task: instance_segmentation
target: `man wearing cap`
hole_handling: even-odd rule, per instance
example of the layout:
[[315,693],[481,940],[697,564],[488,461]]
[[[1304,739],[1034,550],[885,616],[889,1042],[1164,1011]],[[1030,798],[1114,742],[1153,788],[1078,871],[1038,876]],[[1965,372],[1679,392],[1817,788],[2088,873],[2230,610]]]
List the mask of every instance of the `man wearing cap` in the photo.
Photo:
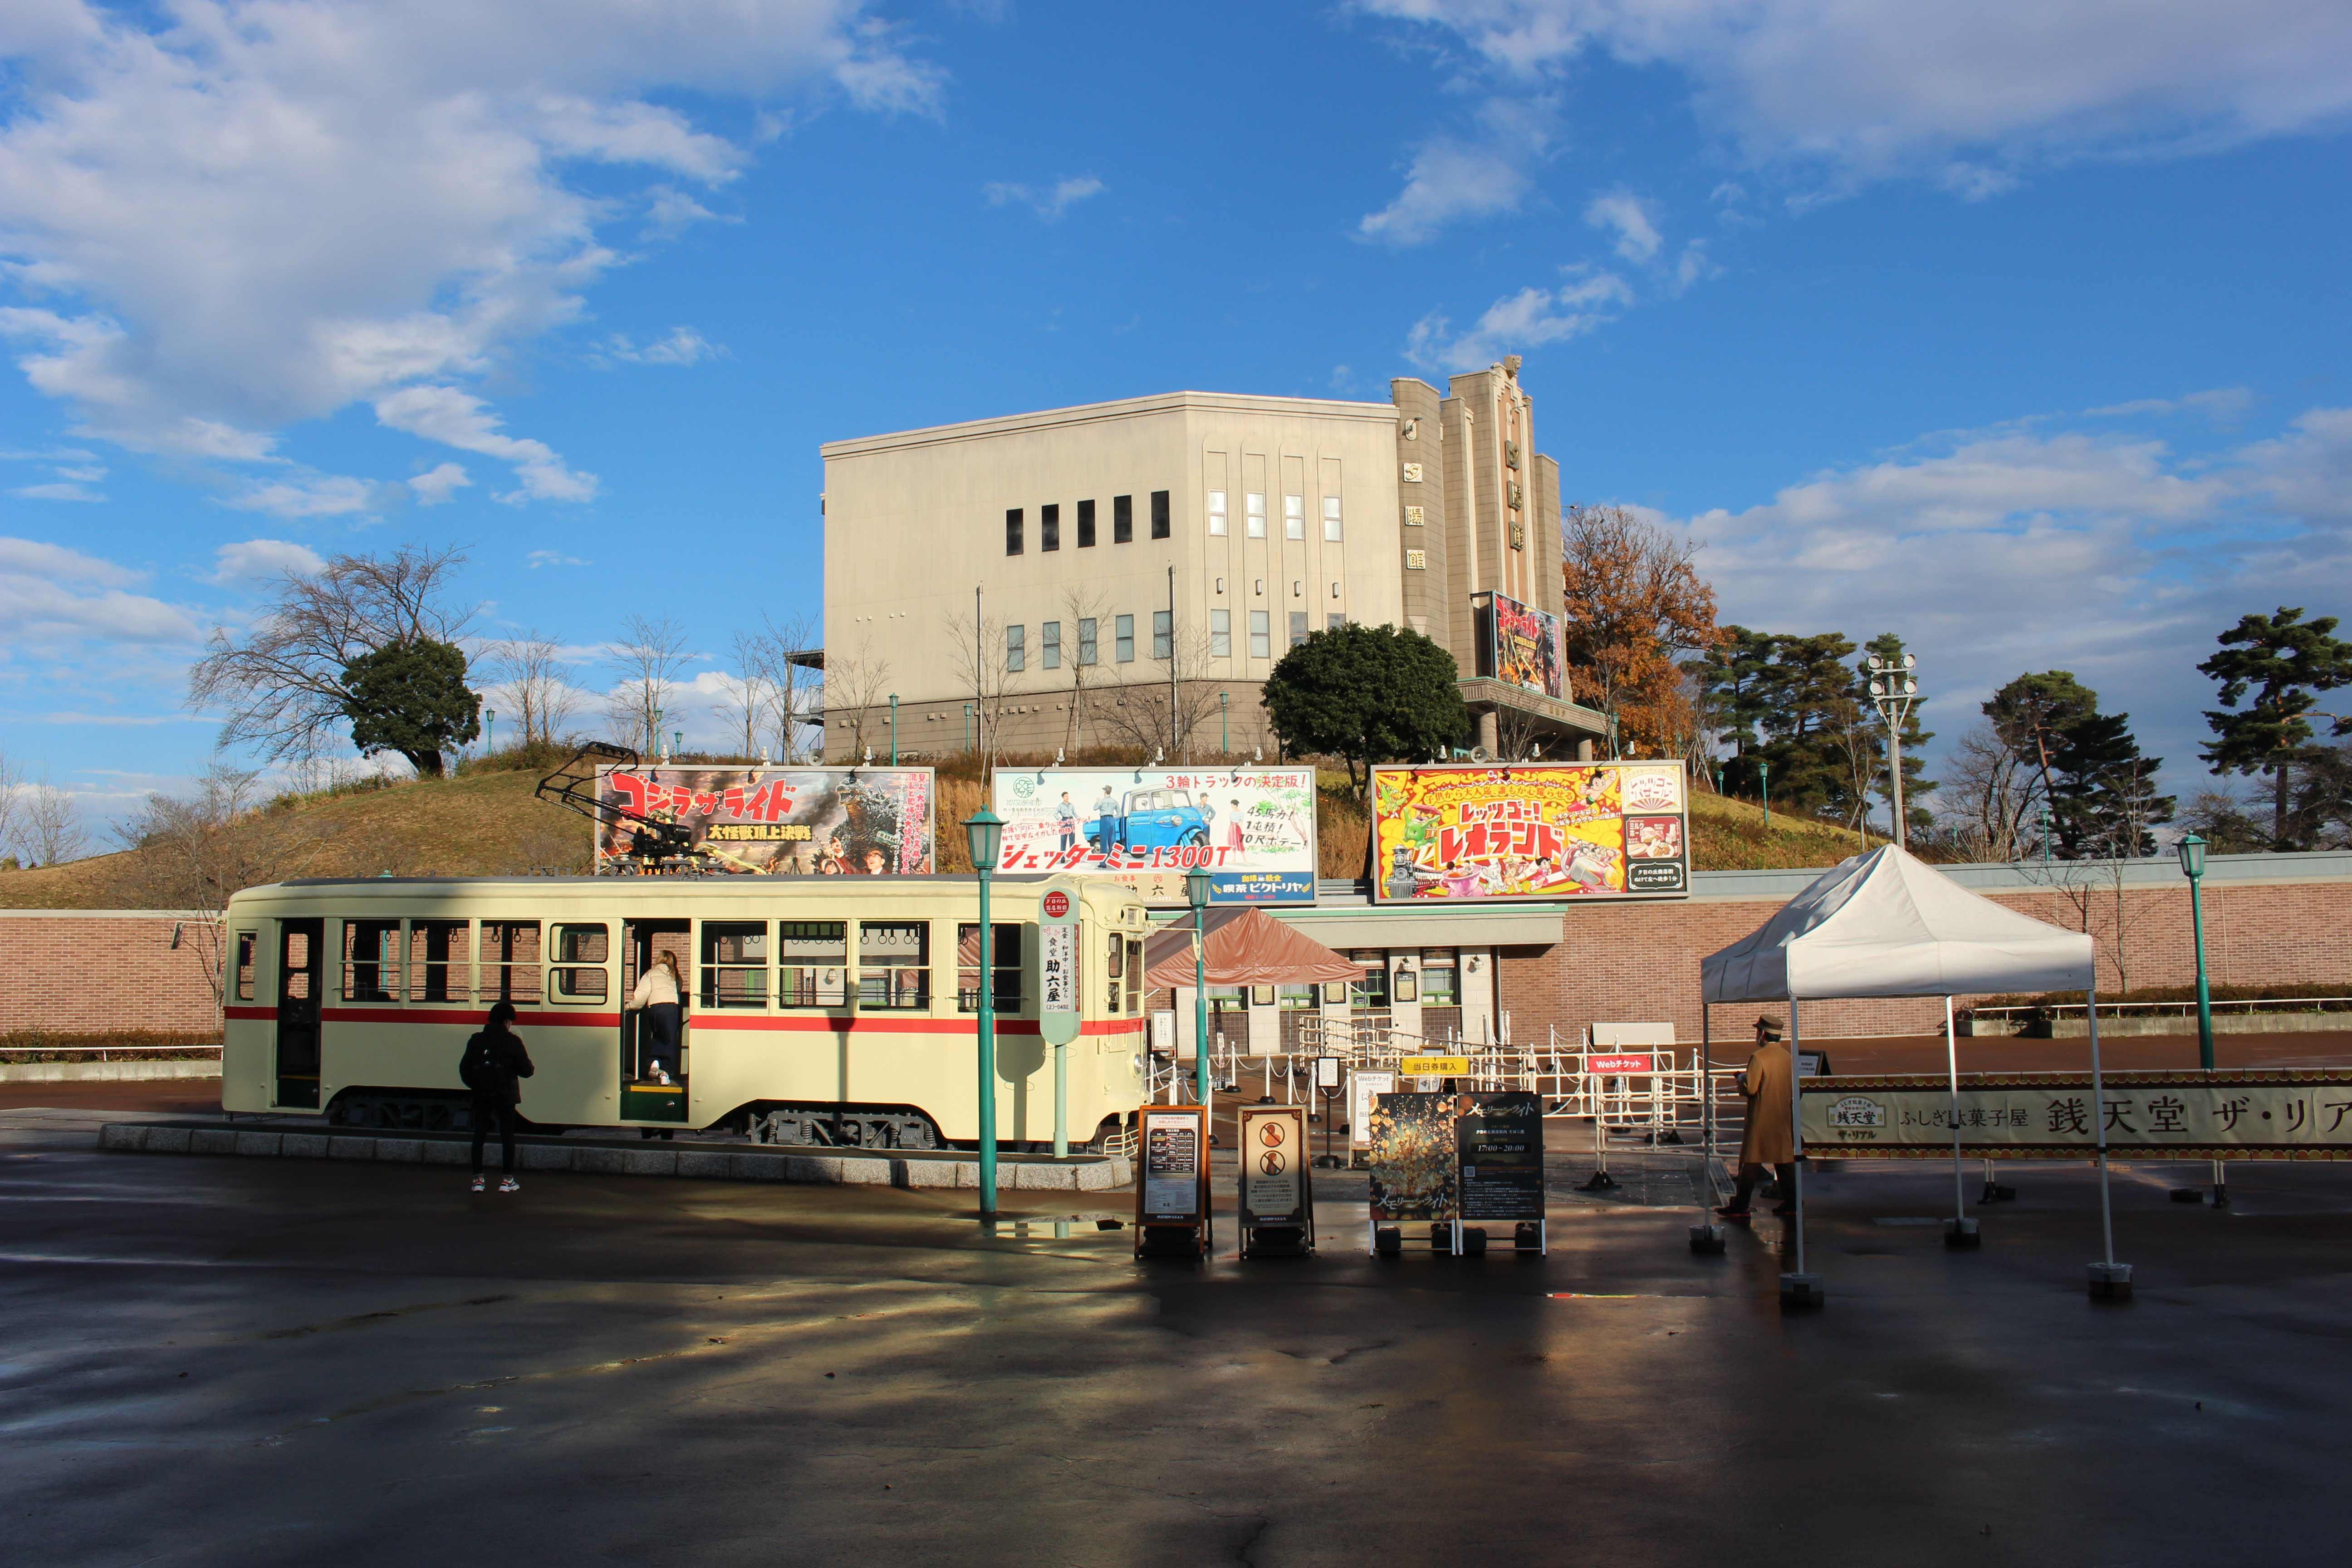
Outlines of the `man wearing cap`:
[[1767,1164],[1772,1166],[1779,1179],[1783,1200],[1773,1212],[1784,1215],[1794,1213],[1794,1146],[1791,1098],[1794,1066],[1776,1019],[1759,1016],[1755,1026],[1757,1047],[1742,1075],[1739,1088],[1748,1101],[1736,1189],[1729,1204],[1717,1210],[1721,1216],[1734,1220],[1748,1219],[1750,1196]]

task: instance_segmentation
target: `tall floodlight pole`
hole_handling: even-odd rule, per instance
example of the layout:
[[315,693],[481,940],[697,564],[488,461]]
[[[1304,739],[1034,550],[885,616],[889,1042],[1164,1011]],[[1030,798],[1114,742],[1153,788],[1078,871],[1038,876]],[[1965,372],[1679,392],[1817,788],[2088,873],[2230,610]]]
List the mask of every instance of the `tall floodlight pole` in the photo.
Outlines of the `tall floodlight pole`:
[[1873,654],[1868,660],[1870,693],[1886,723],[1892,785],[1895,843],[1907,849],[1907,824],[1906,818],[1900,733],[1917,699],[1915,656],[1906,653],[1897,661]]
[[1211,1084],[1208,1037],[1208,1013],[1205,993],[1205,950],[1204,916],[1213,880],[1205,868],[1196,867],[1185,878],[1186,894],[1194,916],[1195,994],[1196,999],[1196,1087],[1198,1102],[1206,1109],[1210,1104]]
[[991,880],[1001,849],[1003,821],[984,805],[964,823],[969,850],[979,881],[979,927],[978,1070],[980,1210],[983,1219],[992,1219],[997,1212],[997,1163],[994,1009],[990,899]]

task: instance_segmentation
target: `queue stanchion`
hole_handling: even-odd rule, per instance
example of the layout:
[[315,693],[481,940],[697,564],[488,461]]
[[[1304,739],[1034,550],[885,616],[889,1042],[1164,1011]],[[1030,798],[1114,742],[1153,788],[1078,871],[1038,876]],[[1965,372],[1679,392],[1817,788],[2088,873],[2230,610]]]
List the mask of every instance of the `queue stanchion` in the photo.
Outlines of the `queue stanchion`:
[[1338,1169],[1344,1163],[1331,1150],[1333,1125],[1332,1105],[1341,1090],[1340,1058],[1327,1056],[1315,1058],[1315,1089],[1321,1099],[1323,1106],[1324,1152],[1313,1162],[1318,1168]]

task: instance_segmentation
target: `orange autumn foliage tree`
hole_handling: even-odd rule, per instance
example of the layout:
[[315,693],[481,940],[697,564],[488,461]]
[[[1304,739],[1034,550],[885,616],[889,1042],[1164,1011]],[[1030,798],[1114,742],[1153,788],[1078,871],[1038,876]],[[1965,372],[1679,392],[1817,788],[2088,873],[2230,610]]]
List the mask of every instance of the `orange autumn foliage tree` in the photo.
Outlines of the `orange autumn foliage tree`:
[[1574,699],[1613,721],[1613,756],[1685,757],[1698,748],[1701,739],[1696,695],[1679,665],[1683,656],[1713,648],[1727,636],[1716,624],[1717,596],[1692,564],[1699,546],[1619,507],[1570,506],[1563,516],[1564,657]]

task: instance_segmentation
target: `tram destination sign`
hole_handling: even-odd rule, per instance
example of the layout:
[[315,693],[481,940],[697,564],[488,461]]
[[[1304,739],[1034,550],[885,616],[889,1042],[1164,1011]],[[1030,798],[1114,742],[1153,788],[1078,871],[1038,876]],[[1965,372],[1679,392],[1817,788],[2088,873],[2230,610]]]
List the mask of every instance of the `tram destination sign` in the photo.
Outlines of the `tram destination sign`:
[[1689,883],[1687,812],[1683,769],[1675,763],[1608,763],[1373,768],[1371,772],[1374,890],[1381,903],[1639,899],[1686,896]]
[[619,813],[687,827],[698,868],[712,873],[781,876],[858,875],[929,875],[936,869],[933,833],[934,773],[929,768],[783,768],[606,764],[596,768],[596,795],[604,811],[594,825],[594,868],[602,876],[635,870],[635,837]]
[[992,806],[1005,822],[997,869],[1006,872],[1070,874],[1115,879],[1154,905],[1183,905],[1185,875],[1197,867],[1212,873],[1212,901],[1220,904],[1307,904],[1314,902],[1317,869],[1315,774],[1309,768],[1007,769],[996,773]]

